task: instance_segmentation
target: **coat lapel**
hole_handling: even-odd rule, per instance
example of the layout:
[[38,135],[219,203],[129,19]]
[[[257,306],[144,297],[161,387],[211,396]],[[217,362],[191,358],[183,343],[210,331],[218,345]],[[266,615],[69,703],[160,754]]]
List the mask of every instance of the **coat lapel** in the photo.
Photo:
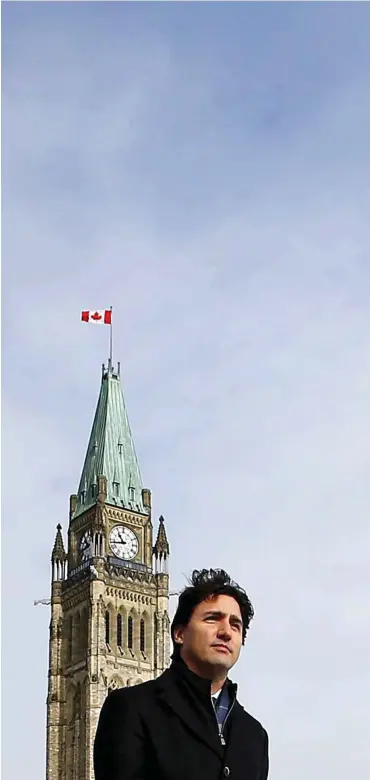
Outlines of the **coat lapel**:
[[158,687],[157,692],[158,698],[169,707],[192,733],[222,758],[223,756],[223,750],[218,733],[216,721],[213,729],[212,724],[201,706],[195,701],[191,702],[178,690],[177,686],[173,684],[173,680],[169,681],[165,672],[162,676],[161,683]]

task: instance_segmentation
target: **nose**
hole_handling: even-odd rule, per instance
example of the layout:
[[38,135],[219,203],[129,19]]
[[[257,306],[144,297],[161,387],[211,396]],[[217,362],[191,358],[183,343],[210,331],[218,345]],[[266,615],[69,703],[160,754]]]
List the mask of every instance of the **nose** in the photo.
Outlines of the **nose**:
[[231,639],[231,629],[229,624],[227,621],[223,621],[219,626],[219,628],[217,634],[218,638],[228,641]]

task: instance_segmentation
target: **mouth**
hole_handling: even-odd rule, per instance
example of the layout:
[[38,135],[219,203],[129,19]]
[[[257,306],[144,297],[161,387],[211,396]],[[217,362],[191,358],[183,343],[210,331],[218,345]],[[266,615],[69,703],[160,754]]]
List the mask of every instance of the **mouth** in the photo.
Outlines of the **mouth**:
[[224,645],[213,645],[212,647],[220,652],[226,653],[229,654],[231,653],[231,649],[228,646]]

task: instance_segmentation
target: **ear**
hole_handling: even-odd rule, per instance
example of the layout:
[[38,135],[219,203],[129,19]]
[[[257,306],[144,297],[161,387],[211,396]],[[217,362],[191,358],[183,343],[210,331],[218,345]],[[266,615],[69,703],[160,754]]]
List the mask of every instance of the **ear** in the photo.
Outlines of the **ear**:
[[182,645],[184,641],[184,627],[182,626],[177,626],[174,630],[173,634],[174,640],[176,644]]

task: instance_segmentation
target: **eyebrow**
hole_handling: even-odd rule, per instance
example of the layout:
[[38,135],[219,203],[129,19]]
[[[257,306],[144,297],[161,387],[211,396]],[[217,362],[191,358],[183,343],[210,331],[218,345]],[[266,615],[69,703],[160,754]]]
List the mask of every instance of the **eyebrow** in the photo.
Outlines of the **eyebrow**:
[[[227,613],[217,610],[208,610],[208,611],[204,613],[203,617],[213,616],[216,617],[222,618],[227,617]],[[233,621],[238,623],[241,627],[242,625],[242,619],[236,615],[232,614],[230,617]]]

